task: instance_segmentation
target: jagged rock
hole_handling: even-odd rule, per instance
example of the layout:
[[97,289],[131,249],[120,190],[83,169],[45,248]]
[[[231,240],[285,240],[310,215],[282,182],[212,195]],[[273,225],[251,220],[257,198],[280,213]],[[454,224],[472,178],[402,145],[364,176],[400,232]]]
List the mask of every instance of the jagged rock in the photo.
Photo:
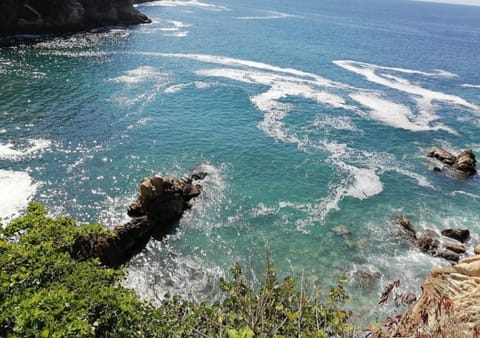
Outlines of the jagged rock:
[[433,269],[422,286],[422,295],[416,303],[401,315],[395,326],[390,329],[385,336],[392,337],[478,337],[480,326],[480,255],[461,260],[459,264],[444,268]]
[[450,229],[446,229],[441,231],[441,235],[455,239],[463,243],[465,243],[470,236],[470,233],[468,229],[464,228],[454,228]]
[[47,33],[65,33],[91,29],[97,27],[115,25],[126,25],[152,22],[146,16],[133,7],[133,0],[60,0],[56,1],[46,0],[2,0],[0,3],[0,35],[30,34]]
[[443,247],[448,250],[452,251],[456,253],[460,253],[461,254],[466,252],[466,248],[463,244],[459,243],[456,243],[448,241],[443,243]]
[[415,242],[416,246],[422,250],[424,252],[432,255],[436,253],[438,248],[440,247],[440,241],[437,239],[433,237],[426,235],[419,237]]
[[189,201],[200,194],[202,190],[199,184],[194,185],[190,179],[170,179],[156,176],[143,179],[140,184],[138,198],[127,209],[128,215],[134,219],[120,226],[115,227],[112,234],[98,235],[77,238],[71,248],[68,249],[72,257],[78,260],[83,260],[96,257],[105,265],[111,267],[117,267],[126,262],[134,255],[143,249],[152,236],[160,238],[171,231],[172,225],[179,220],[185,210],[189,208]]
[[401,216],[398,217],[397,222],[405,231],[404,232],[413,239],[416,239],[417,237],[416,230],[415,230],[413,225],[410,221],[406,216],[401,215]]
[[[462,152],[457,156],[455,156],[447,151],[441,148],[436,147],[432,147],[427,154],[427,156],[434,158],[449,166],[457,171],[462,173],[462,175],[451,173],[455,176],[460,177],[465,177],[472,176],[476,174],[476,161],[475,156],[472,150],[466,150]],[[441,171],[442,169],[435,166],[434,169],[436,171]]]
[[152,176],[142,180],[139,189],[139,197],[128,208],[129,215],[148,215],[150,222],[160,226],[178,220],[186,209],[190,207],[188,203],[192,199],[200,195],[202,191],[201,185],[196,184],[194,185],[190,179],[170,179],[157,176]]
[[194,173],[191,177],[192,180],[201,180],[205,179],[208,174],[205,172],[196,172],[198,173]]
[[455,162],[454,167],[459,170],[466,173],[466,174],[471,176],[476,174],[476,159],[474,154],[472,150],[466,150],[461,153],[456,157],[456,161]]
[[453,262],[458,262],[460,258],[459,254],[449,250],[436,250],[431,254],[435,257],[436,257],[442,258]]
[[438,160],[448,165],[452,165],[455,164],[456,158],[456,157],[447,151],[441,148],[436,147],[432,147],[429,151],[427,155],[430,157],[436,158]]

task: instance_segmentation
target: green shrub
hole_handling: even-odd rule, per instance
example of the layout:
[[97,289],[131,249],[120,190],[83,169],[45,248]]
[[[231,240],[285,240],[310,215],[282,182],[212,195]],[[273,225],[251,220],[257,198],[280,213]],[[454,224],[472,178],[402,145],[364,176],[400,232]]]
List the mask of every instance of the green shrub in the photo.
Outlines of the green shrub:
[[303,289],[298,293],[296,281],[290,277],[279,282],[271,265],[269,263],[262,286],[256,290],[243,275],[239,264],[232,269],[233,278],[229,280],[222,279],[220,286],[225,295],[224,302],[198,304],[167,295],[160,306],[156,307],[139,299],[134,292],[119,285],[124,275],[123,269],[109,269],[102,266],[98,260],[76,261],[69,256],[68,249],[78,236],[111,233],[100,225],[78,226],[73,219],[47,217],[45,208],[41,204],[33,203],[28,207],[27,214],[14,220],[3,229],[0,226],[0,337],[227,337],[234,338],[298,336],[309,337],[351,336],[353,332],[349,313],[340,308],[347,299],[343,286],[345,280],[341,279],[339,285],[331,290],[326,300],[322,301],[317,293],[307,296]]

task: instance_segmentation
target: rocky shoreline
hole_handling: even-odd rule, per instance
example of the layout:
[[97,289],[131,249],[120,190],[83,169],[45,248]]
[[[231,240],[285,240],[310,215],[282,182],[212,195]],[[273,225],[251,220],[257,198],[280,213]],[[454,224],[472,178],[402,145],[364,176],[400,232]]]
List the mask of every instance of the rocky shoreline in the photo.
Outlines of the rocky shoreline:
[[65,34],[90,30],[95,28],[118,25],[132,25],[150,23],[150,19],[133,6],[135,0],[35,0],[3,0],[0,4],[0,38],[4,39],[3,45],[7,45],[16,40],[15,36],[23,35],[23,40],[36,39],[31,35],[48,34]]

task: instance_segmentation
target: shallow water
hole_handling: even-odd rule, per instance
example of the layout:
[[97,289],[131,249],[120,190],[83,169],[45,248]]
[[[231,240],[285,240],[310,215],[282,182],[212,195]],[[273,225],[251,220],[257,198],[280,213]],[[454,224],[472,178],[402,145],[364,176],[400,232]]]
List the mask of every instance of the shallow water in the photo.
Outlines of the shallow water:
[[[112,226],[126,220],[125,206],[135,195],[140,178],[157,173],[181,177],[199,169],[211,173],[204,183],[205,191],[181,221],[177,232],[162,242],[151,241],[145,251],[128,264],[129,276],[125,283],[147,298],[168,291],[197,300],[218,298],[216,282],[237,260],[249,266],[257,279],[264,268],[267,252],[282,275],[304,276],[312,284],[330,285],[342,274],[347,274],[357,307],[368,315],[386,283],[400,278],[402,290],[419,292],[419,283],[433,266],[445,264],[408,246],[395,233],[394,218],[400,213],[408,215],[419,229],[465,226],[478,234],[479,178],[459,181],[431,171],[434,163],[424,157],[428,148],[436,144],[456,152],[469,148],[480,152],[480,64],[476,62],[480,46],[480,8],[400,1],[295,1],[228,1],[202,2],[193,0],[153,2],[138,7],[153,20],[153,24],[57,38],[31,46],[0,49],[0,216],[7,220],[19,213],[32,198],[45,203],[53,215],[67,214],[84,222],[100,222]],[[378,272],[381,277],[369,285],[358,277],[360,271]],[[343,224],[350,234],[337,235],[333,229]]]

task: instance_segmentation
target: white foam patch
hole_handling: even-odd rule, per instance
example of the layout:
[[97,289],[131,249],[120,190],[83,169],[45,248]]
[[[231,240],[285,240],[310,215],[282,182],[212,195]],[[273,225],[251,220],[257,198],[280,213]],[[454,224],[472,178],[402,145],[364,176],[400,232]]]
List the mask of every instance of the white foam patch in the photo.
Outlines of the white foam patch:
[[190,32],[184,29],[191,26],[180,21],[171,20],[157,19],[152,22],[152,24],[146,26],[142,26],[142,32],[147,34],[156,33],[160,33],[165,36],[180,37],[186,37],[188,34]]
[[480,196],[476,194],[471,193],[463,191],[454,191],[449,194],[453,196],[459,195],[463,195],[472,198],[476,199],[480,199]]
[[255,16],[249,16],[235,17],[236,19],[245,20],[263,20],[282,19],[294,17],[296,17],[297,16],[286,13],[270,10],[265,10],[267,11],[262,11],[266,14],[265,15]]
[[[225,173],[227,169],[225,165],[215,166],[207,162],[201,164],[194,168],[193,172],[204,172],[208,174],[204,179],[199,182],[202,186],[203,190],[202,194],[198,197],[192,207],[192,212],[185,215],[185,219],[195,220],[200,218],[199,213],[203,210],[218,211],[220,213],[221,204],[225,196],[225,191],[227,188],[227,184],[225,180]],[[200,225],[203,227],[210,228],[216,226],[216,225],[209,223],[209,220],[204,220],[204,224]]]
[[406,169],[401,168],[397,167],[392,167],[394,168],[385,168],[385,171],[393,171],[405,176],[412,178],[416,180],[419,186],[428,188],[435,189],[435,188],[431,182],[425,177],[419,174]]
[[303,78],[304,81],[313,81],[315,84],[327,87],[338,88],[353,88],[342,83],[333,81],[318,75],[291,68],[283,68],[260,62],[232,58],[228,57],[203,54],[187,54],[179,53],[175,54],[167,53],[155,53],[143,52],[138,54],[143,55],[160,56],[165,57],[184,58],[202,62],[234,67],[250,68],[279,73],[293,75],[297,77]]
[[36,192],[38,184],[34,182],[27,172],[6,170],[0,169],[0,217],[3,221],[3,226],[10,220],[20,215],[20,214],[27,206]]
[[181,84],[173,85],[168,87],[163,91],[166,93],[173,94],[171,93],[176,93],[191,85],[190,83],[183,83],[185,84]]
[[218,11],[222,11],[229,10],[228,8],[223,6],[202,2],[195,0],[163,0],[159,1],[156,1],[144,3],[139,5],[134,6],[151,6],[174,7],[192,7],[207,10]]
[[444,130],[454,134],[455,131],[441,124],[429,125],[434,121],[438,118],[438,117],[426,108],[422,109],[423,113],[415,116],[410,109],[410,108],[402,104],[396,103],[381,97],[377,94],[371,93],[355,93],[350,95],[353,100],[359,103],[363,106],[369,108],[368,116],[373,119],[390,126],[407,130],[414,131]]
[[357,132],[361,131],[353,122],[350,117],[346,116],[331,116],[328,115],[317,118],[313,123],[313,126],[319,129],[333,128],[339,130],[346,130],[350,131]]
[[17,161],[21,160],[35,153],[45,150],[51,146],[51,141],[43,139],[29,139],[28,142],[31,146],[19,148],[12,144],[11,143],[3,144],[0,143],[0,159],[4,160]]
[[476,88],[480,89],[480,85],[466,84],[462,84],[462,87],[467,88]]
[[153,67],[147,66],[142,66],[135,69],[129,70],[125,72],[120,76],[110,79],[110,81],[123,83],[127,84],[132,85],[138,84],[143,82],[152,81],[163,83],[168,82],[169,76],[167,73],[162,72],[157,69]]
[[206,89],[217,86],[218,84],[213,82],[195,81],[194,84],[197,89]]
[[217,288],[219,278],[223,276],[223,270],[215,266],[209,266],[209,264],[198,257],[190,257],[183,255],[179,255],[168,248],[158,249],[154,246],[165,245],[164,243],[150,241],[147,249],[132,259],[127,266],[128,273],[122,284],[126,287],[134,289],[141,297],[159,305],[164,298],[165,293],[179,296],[186,300],[201,302],[207,299],[211,301],[220,301],[222,297]]
[[[382,70],[387,70],[405,73],[426,75],[427,76],[432,76],[432,73],[426,73],[407,69],[384,67],[366,63],[347,60],[336,60],[333,63],[347,70],[365,77],[368,81],[382,85],[421,98],[424,105],[428,103],[431,105],[433,101],[437,101],[465,108],[475,112],[480,113],[480,107],[467,101],[459,96],[433,91],[412,83],[406,79],[391,75],[387,73],[381,73]],[[438,76],[445,76],[443,71],[439,73],[434,73]]]

